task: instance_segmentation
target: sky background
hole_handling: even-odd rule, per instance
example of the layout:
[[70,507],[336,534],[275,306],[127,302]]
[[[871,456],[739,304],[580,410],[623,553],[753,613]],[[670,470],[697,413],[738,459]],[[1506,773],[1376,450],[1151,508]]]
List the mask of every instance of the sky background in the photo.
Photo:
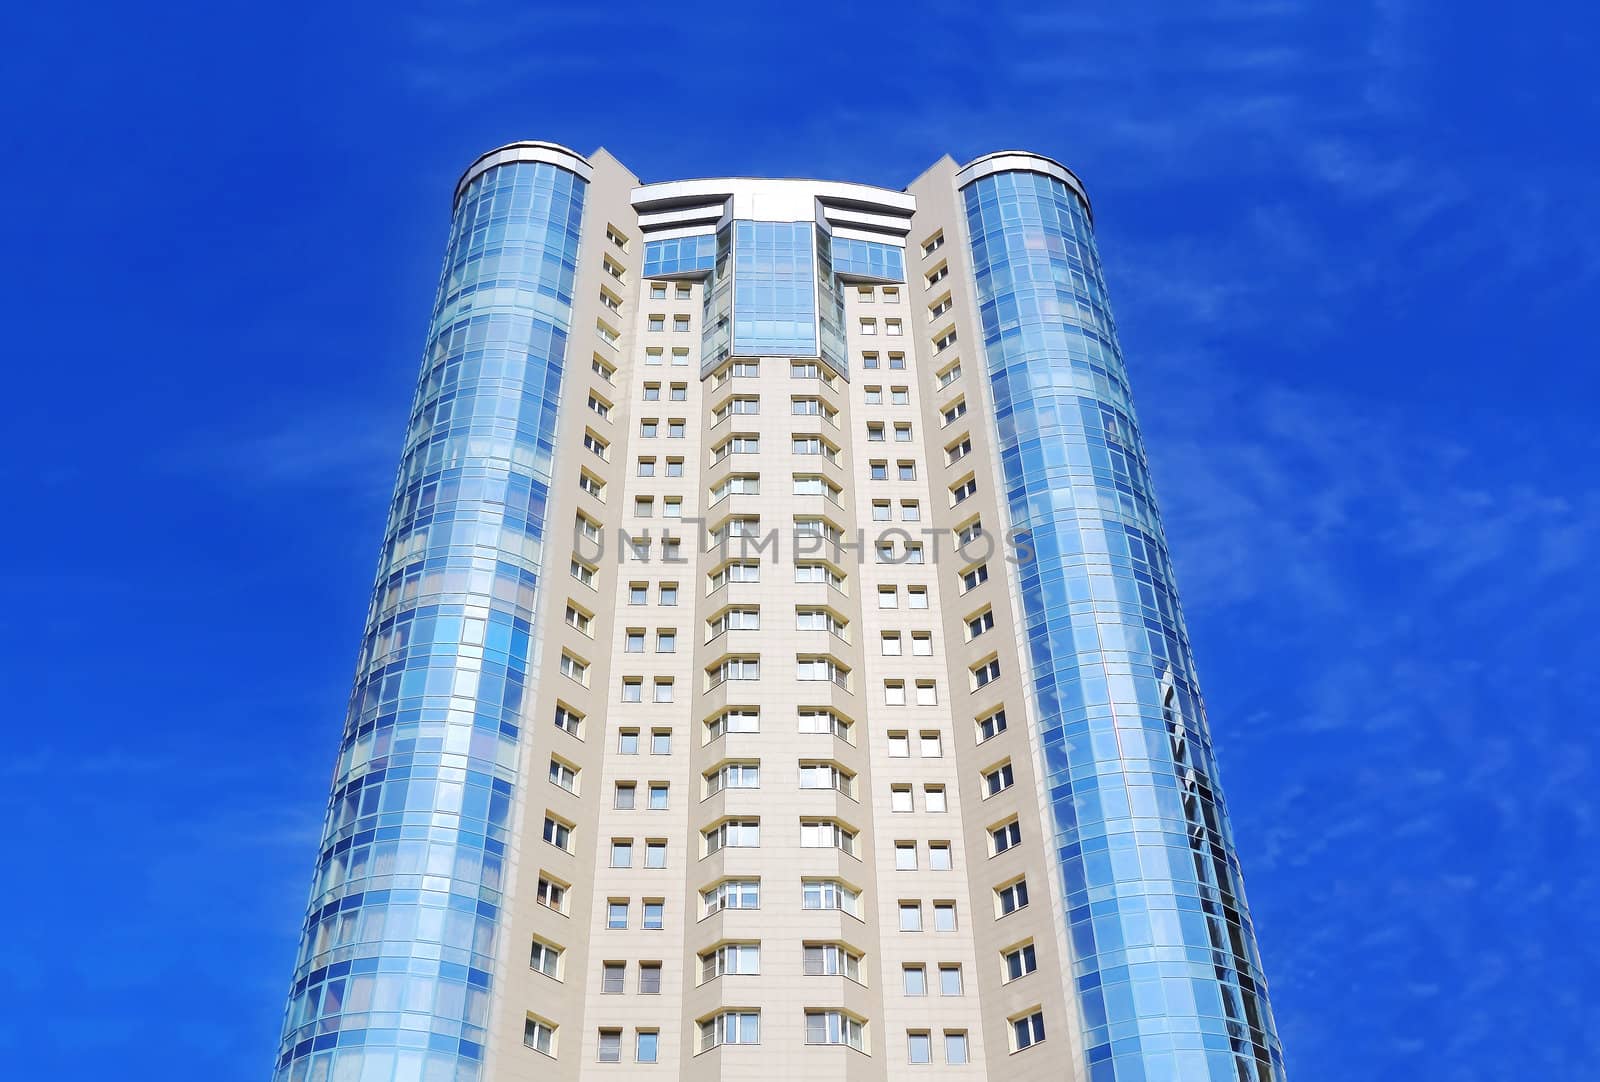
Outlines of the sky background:
[[1292,1082],[1594,1077],[1600,1057],[1600,851],[1596,767],[1600,470],[1595,417],[1600,303],[1600,34],[1592,5],[1385,1],[1002,5],[748,6],[726,20],[692,4],[652,3],[626,15],[486,3],[192,4],[9,6],[0,18],[0,227],[6,514],[0,517],[0,704],[13,744],[0,761],[0,809],[10,887],[0,899],[0,1073],[12,1078],[264,1080],[270,1071],[334,753],[458,174],[482,150],[522,137],[609,149],[645,181],[729,174],[808,175],[902,187],[937,158],[1022,146],[1065,160],[1086,182],[1193,639]]

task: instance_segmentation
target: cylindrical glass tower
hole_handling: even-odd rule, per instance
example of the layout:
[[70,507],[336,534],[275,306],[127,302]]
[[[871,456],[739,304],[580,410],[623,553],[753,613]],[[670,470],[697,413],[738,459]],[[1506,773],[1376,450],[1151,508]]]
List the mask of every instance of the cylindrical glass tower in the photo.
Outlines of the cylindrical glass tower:
[[337,765],[277,1065],[278,1082],[466,1082],[480,1078],[501,908],[509,819],[518,779],[521,709],[536,658],[535,601],[539,587],[557,403],[561,392],[586,181],[546,150],[507,148],[475,163],[458,190],[446,256],[404,448]]
[[1038,731],[1072,953],[1091,1082],[1282,1082],[1283,1065],[1214,763],[1204,710],[1082,189],[1069,171],[1045,158],[1007,154],[979,160],[962,171],[964,199],[1010,524],[1029,533],[1036,558],[1017,565]]

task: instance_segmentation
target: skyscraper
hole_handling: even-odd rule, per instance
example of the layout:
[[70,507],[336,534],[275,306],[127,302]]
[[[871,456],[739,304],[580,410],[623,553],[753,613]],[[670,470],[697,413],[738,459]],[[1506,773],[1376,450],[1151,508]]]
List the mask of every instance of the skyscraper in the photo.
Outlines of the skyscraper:
[[1283,1067],[1157,508],[1080,181],[1057,161],[1021,151],[936,163],[902,192],[851,183],[733,178],[642,184],[610,155],[525,141],[484,154],[462,176],[334,778],[276,1072],[288,1082],[474,1082],[478,1080],[940,1078],[1114,1082],[1281,1081]]

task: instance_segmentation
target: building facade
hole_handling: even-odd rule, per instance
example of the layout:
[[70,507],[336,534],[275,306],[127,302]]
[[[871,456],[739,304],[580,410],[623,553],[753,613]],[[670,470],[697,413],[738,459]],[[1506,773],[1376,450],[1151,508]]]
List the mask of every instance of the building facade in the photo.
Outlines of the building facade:
[[462,176],[335,774],[276,1070],[280,1082],[522,1082],[586,1079],[1003,1079],[1009,1082],[1279,1082],[1285,1077],[1199,690],[1081,184],[1058,162],[1022,151],[938,162],[902,192],[849,183],[733,178],[643,184],[611,156],[527,141],[486,153]]

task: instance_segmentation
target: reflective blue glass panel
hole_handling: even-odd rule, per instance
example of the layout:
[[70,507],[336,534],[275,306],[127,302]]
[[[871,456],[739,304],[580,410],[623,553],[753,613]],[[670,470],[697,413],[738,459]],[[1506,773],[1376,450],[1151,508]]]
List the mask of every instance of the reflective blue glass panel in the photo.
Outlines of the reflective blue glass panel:
[[711,234],[645,242],[643,276],[650,277],[702,274],[712,269],[716,255],[716,237]]
[[440,1079],[479,1082],[501,917],[510,818],[518,779],[521,709],[528,698],[554,431],[563,375],[585,183],[551,164],[502,164],[472,181],[456,207],[346,720],[277,1062],[276,1082],[391,1082]]
[[903,249],[892,244],[834,237],[832,241],[831,254],[834,272],[844,278],[864,278],[887,282],[905,282]]
[[1072,966],[1090,1082],[1283,1082],[1283,1063],[1215,767],[1209,731],[1086,208],[1062,183],[1045,175],[1014,171],[981,178],[963,190],[1010,525],[1028,532],[1036,556],[1017,565],[1048,799],[1072,948]]
[[733,311],[733,354],[740,356],[817,356],[816,308],[814,295],[813,224],[807,221],[794,223],[739,221],[734,222]]

